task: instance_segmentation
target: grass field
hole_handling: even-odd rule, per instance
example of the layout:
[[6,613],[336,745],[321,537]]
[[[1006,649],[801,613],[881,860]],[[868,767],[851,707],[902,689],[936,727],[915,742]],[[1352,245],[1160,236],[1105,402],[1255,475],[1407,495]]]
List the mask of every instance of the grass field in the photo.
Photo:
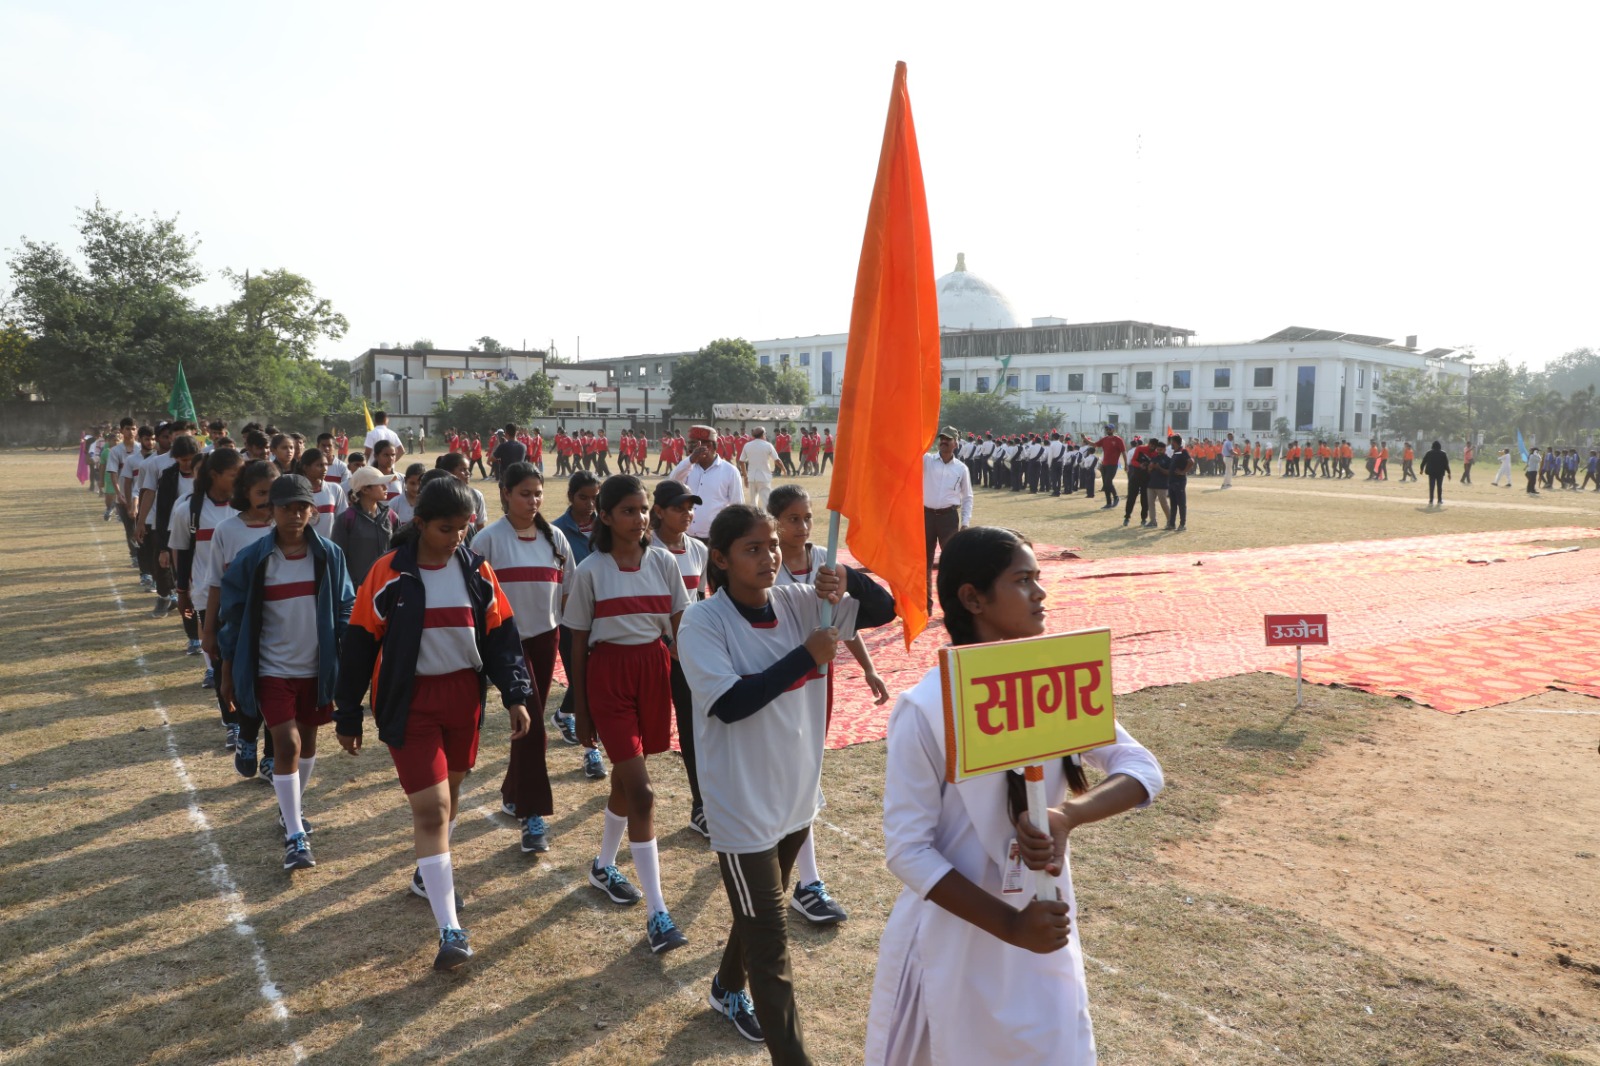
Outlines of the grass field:
[[[496,812],[508,728],[493,709],[452,851],[477,959],[461,976],[432,974],[433,926],[426,903],[410,895],[410,823],[388,759],[376,748],[350,760],[327,737],[306,802],[319,867],[291,880],[284,873],[271,788],[234,775],[212,704],[174,622],[152,622],[115,526],[71,479],[71,457],[20,451],[3,456],[10,506],[0,519],[0,618],[0,1007],[0,1063],[277,1062],[757,1063],[767,1059],[704,1006],[729,917],[714,860],[687,827],[688,790],[674,756],[654,760],[666,896],[691,945],[660,959],[643,946],[643,914],[607,904],[582,876],[598,842],[605,787],[582,778],[577,753],[552,735],[552,853],[523,857],[511,822]],[[1313,689],[1295,712],[1292,679],[1252,675],[1119,697],[1119,717],[1164,763],[1170,786],[1155,808],[1077,833],[1073,863],[1101,1058],[1106,1064],[1219,1063],[1600,1063],[1600,912],[1593,893],[1600,813],[1594,782],[1596,702],[1569,695],[1535,702],[1552,714],[1448,716],[1347,690]],[[1241,479],[1226,493],[1201,480],[1191,491],[1190,531],[1180,535],[1126,529],[1090,502],[979,491],[977,517],[1096,557],[1595,522],[1600,495],[1493,490],[1480,463],[1480,487],[1447,486],[1448,506],[1430,513],[1416,485]],[[882,743],[829,753],[818,841],[822,872],[852,919],[831,931],[791,923],[798,995],[808,1040],[818,1063],[859,1063],[878,936],[898,889],[881,862]]]

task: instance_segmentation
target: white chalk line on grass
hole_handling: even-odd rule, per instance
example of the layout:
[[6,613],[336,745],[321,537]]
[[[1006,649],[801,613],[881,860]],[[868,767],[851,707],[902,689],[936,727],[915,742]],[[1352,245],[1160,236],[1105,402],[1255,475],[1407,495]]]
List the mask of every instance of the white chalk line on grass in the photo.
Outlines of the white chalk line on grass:
[[1591,716],[1600,716],[1600,711],[1568,709],[1525,708],[1508,705],[1483,708],[1484,710],[1520,713]]
[[[130,612],[116,583],[101,538],[96,534],[95,539],[103,570],[135,655],[134,661],[148,687],[153,707],[160,720],[166,751],[175,775],[184,790],[189,818],[199,838],[201,850],[213,861],[208,874],[225,908],[226,917],[236,934],[249,941],[260,994],[267,1004],[272,1017],[287,1027],[290,1016],[281,991],[271,977],[263,945],[250,924],[242,895],[216,840],[210,823],[198,800],[198,792],[179,750],[171,720],[163,703],[133,627],[128,624]],[[290,1048],[297,1063],[307,1057],[298,1042],[290,1040]]]

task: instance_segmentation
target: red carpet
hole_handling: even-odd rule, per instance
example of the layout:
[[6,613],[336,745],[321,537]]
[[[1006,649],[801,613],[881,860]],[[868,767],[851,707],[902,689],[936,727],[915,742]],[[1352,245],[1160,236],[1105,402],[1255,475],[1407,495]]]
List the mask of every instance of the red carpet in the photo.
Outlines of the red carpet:
[[[1600,647],[1591,637],[1600,618],[1593,591],[1600,586],[1600,552],[1589,550],[1529,559],[1533,544],[1598,538],[1600,529],[1568,527],[1099,560],[1062,559],[1063,549],[1038,545],[1048,593],[1048,632],[1109,625],[1113,634],[1113,684],[1117,693],[1267,670],[1293,675],[1293,654],[1263,646],[1262,615],[1298,611],[1330,614],[1330,647],[1307,650],[1306,678],[1400,696],[1452,713],[1515,700],[1555,687],[1600,696]],[[829,748],[883,739],[893,701],[875,707],[854,661],[841,651]],[[877,669],[893,694],[913,686],[934,664],[944,631],[936,622],[906,651],[896,624],[865,635]],[[1468,559],[1505,559],[1485,566]]]

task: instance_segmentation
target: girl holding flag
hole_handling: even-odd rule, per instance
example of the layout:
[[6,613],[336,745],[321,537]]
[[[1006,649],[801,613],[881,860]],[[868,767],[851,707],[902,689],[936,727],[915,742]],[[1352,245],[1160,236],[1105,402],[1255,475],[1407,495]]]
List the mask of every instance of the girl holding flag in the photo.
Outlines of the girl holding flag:
[[[1114,743],[1044,766],[1051,834],[1036,830],[1028,816],[1023,779],[1015,770],[947,784],[942,672],[936,667],[898,701],[889,723],[884,822],[887,866],[905,885],[883,932],[869,1017],[865,1061],[872,1066],[918,1066],[939,1062],[1053,1062],[1090,1065],[1096,1060],[1070,869],[1068,839],[1073,828],[1150,804],[1164,785],[1159,763],[1118,724]],[[937,593],[953,644],[964,645],[1039,636],[1045,631],[1044,592],[1031,545],[1012,530],[974,526],[955,535],[943,555]],[[1022,864],[1054,875],[1059,899],[1045,902],[1005,890],[1013,838]],[[1085,765],[1103,777],[1089,788]]]

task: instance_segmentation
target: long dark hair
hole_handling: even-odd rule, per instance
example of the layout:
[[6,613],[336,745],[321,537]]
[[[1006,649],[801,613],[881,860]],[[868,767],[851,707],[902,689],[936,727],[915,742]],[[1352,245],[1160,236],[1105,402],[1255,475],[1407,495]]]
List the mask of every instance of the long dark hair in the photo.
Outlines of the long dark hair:
[[[613,550],[614,539],[611,527],[601,518],[625,500],[635,495],[647,496],[640,480],[632,475],[618,474],[607,478],[602,484],[596,506],[596,523],[590,538],[592,550],[609,553]],[[640,537],[641,548],[649,549],[648,535]]]
[[241,463],[241,454],[233,448],[220,447],[215,449],[203,460],[197,473],[193,492],[203,497],[208,495],[216,475],[231,469]]
[[303,451],[300,456],[292,465],[292,473],[304,475],[305,468],[308,463],[319,459],[325,462],[331,462],[330,456],[319,448],[313,447]]
[[767,509],[771,516],[775,518],[780,515],[794,503],[803,499],[809,499],[809,493],[803,486],[796,484],[784,484],[772,489],[766,502]]
[[[532,479],[543,485],[545,478],[531,462],[521,461],[509,465],[500,475],[499,483],[502,508],[506,510],[506,493],[524,481]],[[550,542],[558,563],[558,568],[565,568],[565,557],[550,525],[543,515],[542,508],[534,513],[534,524],[537,531],[545,536]]]
[[423,484],[414,508],[412,520],[396,533],[390,545],[395,548],[408,544],[414,545],[420,540],[420,524],[430,521],[476,515],[476,501],[468,487],[447,473]]
[[274,462],[268,460],[249,460],[235,480],[232,498],[229,504],[233,509],[242,513],[251,509],[250,494],[252,488],[259,482],[273,480],[280,474]]
[[[711,551],[720,552],[726,557],[734,544],[759,522],[774,523],[773,515],[759,508],[741,504],[725,506],[713,521],[708,534],[707,542]],[[727,585],[727,573],[725,568],[717,566],[708,552],[706,568],[707,594],[711,594]]]
[[[999,527],[975,526],[959,531],[942,550],[937,585],[939,602],[944,615],[944,624],[954,645],[960,646],[979,643],[975,620],[960,599],[960,590],[968,585],[981,596],[989,597],[998,579],[1008,570],[1017,549],[1032,546],[1027,537],[1016,531]],[[1013,821],[1027,809],[1025,781],[1019,774],[1007,772],[1005,776],[1010,814]],[[1087,791],[1088,785],[1082,768],[1071,755],[1062,759],[1066,779],[1073,794],[1080,795]]]

